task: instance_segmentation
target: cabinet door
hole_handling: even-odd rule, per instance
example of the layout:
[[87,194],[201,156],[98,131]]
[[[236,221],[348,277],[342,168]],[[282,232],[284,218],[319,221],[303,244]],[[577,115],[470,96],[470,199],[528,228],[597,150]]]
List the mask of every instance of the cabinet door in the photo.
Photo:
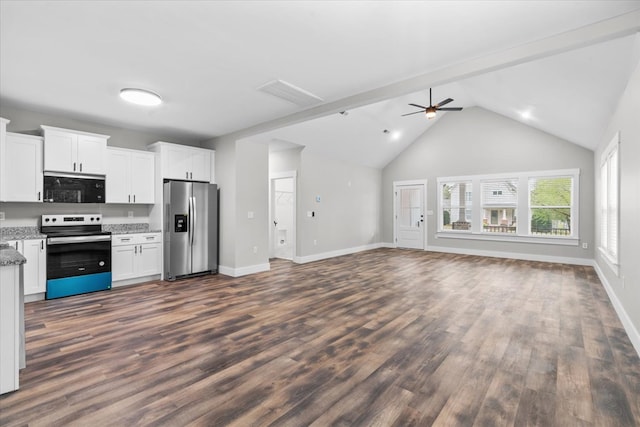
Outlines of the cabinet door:
[[129,203],[131,200],[131,194],[130,190],[131,184],[131,177],[130,173],[131,169],[130,155],[124,151],[108,149],[107,154],[106,187],[105,191],[106,203]]
[[190,174],[190,179],[198,181],[210,182],[210,159],[209,152],[202,150],[194,150],[191,157],[191,161],[192,167],[191,166],[192,177]]
[[171,146],[166,148],[166,150],[163,154],[164,157],[163,162],[166,167],[163,169],[164,174],[163,178],[186,180],[192,179],[188,176],[191,171],[191,153],[188,148]]
[[105,174],[106,139],[85,135],[78,135],[77,152],[78,172],[94,174]]
[[44,171],[74,172],[78,172],[78,166],[76,157],[77,139],[77,135],[72,133],[49,130],[45,130],[44,153]]
[[23,275],[24,285],[24,295],[43,293],[46,291],[46,245],[44,239],[22,240],[22,253],[27,261],[24,265]]
[[29,202],[35,202],[42,201],[43,179],[42,166],[42,141],[37,139],[15,136],[8,134],[6,138],[4,166],[3,177],[3,192],[1,200],[6,201]]
[[139,245],[140,251],[138,255],[138,270],[139,276],[146,276],[160,274],[161,272],[161,243],[151,243],[149,244],[145,244]]
[[112,280],[114,281],[132,278],[136,276],[136,264],[135,266],[138,245],[128,245],[124,246],[118,246],[112,247]]
[[155,155],[152,153],[141,152],[131,154],[131,186],[132,202],[142,204],[153,204],[155,201],[155,191],[154,187],[155,177]]

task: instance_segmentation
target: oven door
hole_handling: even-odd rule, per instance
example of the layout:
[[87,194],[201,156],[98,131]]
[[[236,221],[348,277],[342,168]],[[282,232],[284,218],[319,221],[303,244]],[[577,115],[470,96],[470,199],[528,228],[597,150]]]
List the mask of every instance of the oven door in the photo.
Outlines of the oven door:
[[47,239],[47,289],[46,298],[49,299],[107,289],[111,289],[111,235],[98,236],[56,237]]

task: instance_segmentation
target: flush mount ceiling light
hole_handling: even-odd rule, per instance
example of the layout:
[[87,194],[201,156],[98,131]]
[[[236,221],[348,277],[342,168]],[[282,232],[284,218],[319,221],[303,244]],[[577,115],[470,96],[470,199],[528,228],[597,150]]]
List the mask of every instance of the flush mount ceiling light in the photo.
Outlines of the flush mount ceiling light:
[[138,105],[149,106],[156,106],[162,103],[162,98],[157,94],[153,92],[147,90],[136,88],[125,88],[120,91],[120,97],[128,102],[133,103]]

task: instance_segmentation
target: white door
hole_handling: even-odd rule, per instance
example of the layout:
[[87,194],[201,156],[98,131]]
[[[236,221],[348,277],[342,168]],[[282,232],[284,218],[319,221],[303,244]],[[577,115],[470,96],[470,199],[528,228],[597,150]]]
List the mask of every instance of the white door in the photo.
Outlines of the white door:
[[270,238],[271,244],[270,257],[293,260],[295,253],[296,225],[296,216],[295,212],[296,198],[296,191],[295,172],[272,176],[271,183],[271,195],[270,200],[271,210],[271,229]]
[[395,218],[396,246],[402,248],[425,249],[425,194],[426,184],[398,184],[394,185],[395,205]]

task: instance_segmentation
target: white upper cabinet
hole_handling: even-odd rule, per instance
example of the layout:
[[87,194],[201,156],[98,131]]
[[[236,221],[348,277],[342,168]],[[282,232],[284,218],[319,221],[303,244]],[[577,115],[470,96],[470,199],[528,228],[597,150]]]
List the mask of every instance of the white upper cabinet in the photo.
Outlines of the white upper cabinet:
[[155,172],[155,154],[142,151],[108,147],[107,152],[106,193],[106,203],[122,203],[153,204],[155,201],[154,184]]
[[48,171],[104,175],[106,163],[106,149],[109,136],[52,127],[42,125],[41,127],[44,131],[44,170]]
[[41,202],[43,187],[43,142],[42,137],[7,132],[0,145],[0,201],[25,202]]
[[215,152],[212,150],[164,142],[158,142],[148,146],[149,149],[160,154],[161,176],[164,179],[172,179],[192,181],[210,182],[215,183],[215,176],[213,168],[213,157]]

